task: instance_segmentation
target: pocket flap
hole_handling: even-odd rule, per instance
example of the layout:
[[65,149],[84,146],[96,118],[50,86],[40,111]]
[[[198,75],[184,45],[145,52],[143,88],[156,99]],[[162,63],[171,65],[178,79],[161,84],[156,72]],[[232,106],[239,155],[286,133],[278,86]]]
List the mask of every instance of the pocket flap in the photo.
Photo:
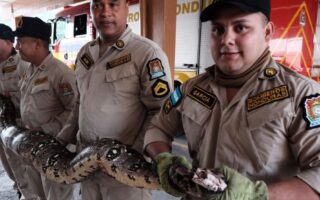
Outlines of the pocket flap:
[[37,93],[41,91],[45,91],[49,90],[50,86],[49,83],[42,83],[44,84],[40,84],[35,86],[34,85],[31,91],[31,94]]
[[137,74],[137,72],[133,64],[129,65],[120,66],[110,69],[107,70],[105,76],[105,81],[107,82],[111,82],[128,77],[133,76]]

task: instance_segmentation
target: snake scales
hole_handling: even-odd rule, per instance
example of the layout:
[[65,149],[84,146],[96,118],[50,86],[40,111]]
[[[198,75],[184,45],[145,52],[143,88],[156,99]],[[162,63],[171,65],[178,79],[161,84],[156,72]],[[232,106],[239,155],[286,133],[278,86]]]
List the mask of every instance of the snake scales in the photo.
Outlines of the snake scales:
[[[138,152],[124,144],[116,140],[104,138],[100,140],[93,145],[86,148],[76,154],[69,151],[63,146],[52,136],[38,131],[34,131],[22,128],[16,126],[15,117],[15,110],[13,104],[9,98],[0,94],[0,118],[1,138],[4,145],[32,163],[34,167],[46,177],[51,180],[61,183],[70,184],[80,182],[97,171],[103,166],[110,176],[114,177],[118,181],[130,186],[148,189],[160,189],[159,180],[152,163],[146,161],[144,157]],[[189,184],[190,178],[185,185],[183,190],[187,193],[199,193],[199,191],[193,191],[189,188],[194,186],[195,183]],[[221,184],[213,183],[214,186]]]

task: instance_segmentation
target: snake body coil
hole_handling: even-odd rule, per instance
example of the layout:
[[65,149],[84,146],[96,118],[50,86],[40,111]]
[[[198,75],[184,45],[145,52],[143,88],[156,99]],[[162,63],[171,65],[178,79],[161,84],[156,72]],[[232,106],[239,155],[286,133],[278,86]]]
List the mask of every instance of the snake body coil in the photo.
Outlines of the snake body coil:
[[11,100],[7,97],[0,95],[0,125],[2,129],[1,134],[1,138],[4,145],[32,163],[34,167],[46,177],[51,180],[61,183],[70,184],[80,182],[97,171],[103,166],[109,175],[113,176],[118,181],[130,186],[151,189],[160,189],[159,180],[151,163],[147,162],[141,154],[121,142],[111,139],[101,139],[96,143],[84,149],[80,152],[76,154],[69,151],[51,136],[42,132],[33,131],[17,127],[15,121],[15,111]]

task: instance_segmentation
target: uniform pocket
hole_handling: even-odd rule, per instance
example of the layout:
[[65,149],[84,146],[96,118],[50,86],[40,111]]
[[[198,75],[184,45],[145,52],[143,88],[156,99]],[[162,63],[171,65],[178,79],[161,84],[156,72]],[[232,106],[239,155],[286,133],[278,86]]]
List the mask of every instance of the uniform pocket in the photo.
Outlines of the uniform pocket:
[[43,91],[47,91],[51,88],[50,87],[49,83],[42,83],[44,84],[40,84],[35,86],[34,85],[31,91],[31,94],[35,94],[40,92]]
[[105,75],[105,82],[112,82],[123,79],[133,76],[138,75],[137,70],[135,68],[134,64],[129,64],[131,65],[126,65],[120,66],[107,70],[106,74]]

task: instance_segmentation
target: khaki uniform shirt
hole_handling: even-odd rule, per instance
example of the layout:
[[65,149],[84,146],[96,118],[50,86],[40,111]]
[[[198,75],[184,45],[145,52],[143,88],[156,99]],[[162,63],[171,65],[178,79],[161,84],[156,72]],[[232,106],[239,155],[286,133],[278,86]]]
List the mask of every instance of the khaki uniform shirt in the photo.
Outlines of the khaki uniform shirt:
[[11,56],[6,60],[2,62],[0,62],[0,93],[2,94],[9,95],[14,104],[16,108],[16,111],[19,112],[20,96],[20,92],[19,85],[20,77],[22,77],[29,63],[26,62],[22,60],[15,50],[13,50]]
[[296,175],[316,191],[320,193],[320,108],[320,85],[312,80],[275,63],[272,59],[267,65],[262,67],[260,71],[243,85],[234,98],[228,103],[225,87],[215,84],[210,67],[207,72],[192,79],[175,91],[165,103],[162,110],[152,121],[145,138],[145,146],[156,141],[163,141],[170,145],[175,133],[182,130],[186,133],[190,155],[197,166],[204,168],[212,168],[224,165],[231,167],[253,180],[263,180],[268,183],[280,181]]
[[77,100],[77,96],[78,94],[76,86],[76,82],[74,74],[66,65],[49,54],[45,59],[40,66],[35,66],[30,64],[22,81],[21,86],[21,101],[20,108],[22,121],[27,127],[32,128],[41,127],[44,132],[55,136],[60,130],[67,119]]
[[78,53],[75,72],[80,95],[79,124],[80,133],[78,135],[80,142],[84,144],[95,141],[100,138],[113,138],[127,144],[134,145],[138,150],[142,148],[145,129],[145,125],[151,118],[154,114],[160,110],[163,100],[170,94],[171,76],[168,61],[166,56],[159,46],[147,39],[139,36],[133,33],[128,27],[117,42],[108,48],[99,59],[99,39],[88,43]]

